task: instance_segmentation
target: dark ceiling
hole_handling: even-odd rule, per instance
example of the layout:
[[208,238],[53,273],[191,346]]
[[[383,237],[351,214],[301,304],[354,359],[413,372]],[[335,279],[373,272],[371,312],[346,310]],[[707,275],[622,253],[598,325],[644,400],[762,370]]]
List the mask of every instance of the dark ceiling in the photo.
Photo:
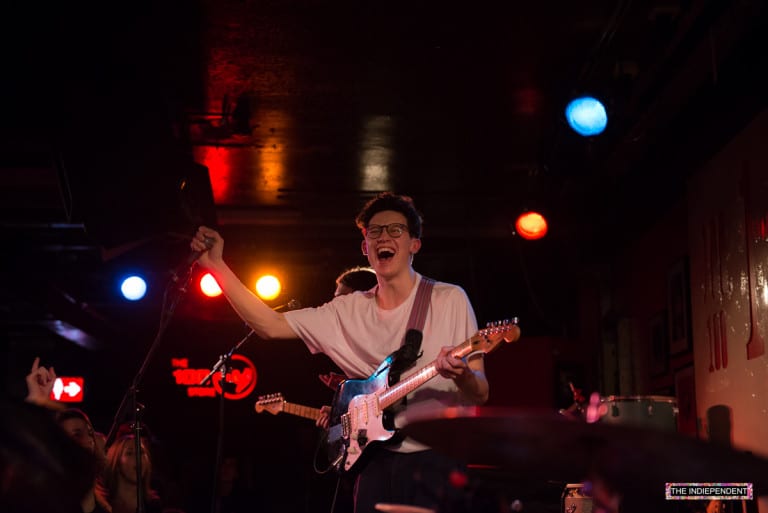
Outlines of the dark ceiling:
[[[112,337],[140,313],[157,322],[160,293],[145,306],[127,305],[114,294],[115,277],[128,269],[142,269],[160,281],[186,255],[187,240],[200,222],[215,223],[226,237],[226,257],[244,278],[256,266],[282,266],[286,282],[284,297],[315,305],[330,297],[337,272],[363,262],[353,218],[360,206],[379,190],[392,190],[413,196],[425,216],[425,245],[415,264],[424,273],[466,287],[481,322],[515,314],[528,321],[528,334],[563,333],[576,311],[573,291],[581,269],[606,258],[652,223],[664,209],[682,196],[686,176],[766,103],[765,10],[764,2],[685,0],[558,2],[324,2],[313,0],[201,0],[113,5],[63,2],[44,8],[32,3],[4,7],[2,39],[4,118],[0,155],[4,236],[3,315],[12,337],[38,337],[57,320]],[[569,131],[562,113],[568,98],[585,91],[605,100],[610,118],[606,133],[586,139]],[[551,236],[534,244],[518,240],[511,227],[517,212],[535,206],[551,216]],[[226,308],[195,303],[179,312],[183,318],[229,319]]]

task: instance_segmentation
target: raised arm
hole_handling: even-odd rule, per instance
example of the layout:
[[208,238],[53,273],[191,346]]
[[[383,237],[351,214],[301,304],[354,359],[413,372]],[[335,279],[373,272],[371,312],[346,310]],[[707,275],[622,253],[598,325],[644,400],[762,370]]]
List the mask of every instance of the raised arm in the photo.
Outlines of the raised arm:
[[201,225],[190,244],[191,249],[203,252],[197,262],[202,267],[208,270],[214,277],[231,305],[236,312],[254,331],[259,337],[267,339],[286,339],[297,338],[297,335],[287,322],[283,314],[274,311],[246,287],[223,260],[223,249],[224,241],[217,231]]

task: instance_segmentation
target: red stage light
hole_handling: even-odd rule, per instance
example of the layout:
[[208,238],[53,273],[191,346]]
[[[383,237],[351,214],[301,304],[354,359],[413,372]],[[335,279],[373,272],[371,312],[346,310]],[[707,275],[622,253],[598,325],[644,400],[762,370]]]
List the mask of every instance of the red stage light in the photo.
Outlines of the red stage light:
[[222,294],[222,291],[215,279],[210,273],[206,273],[200,280],[199,285],[202,293],[208,297],[216,297]]
[[515,223],[516,232],[523,238],[527,240],[535,240],[543,238],[546,234],[548,229],[547,221],[539,212],[530,211],[522,214],[518,217]]

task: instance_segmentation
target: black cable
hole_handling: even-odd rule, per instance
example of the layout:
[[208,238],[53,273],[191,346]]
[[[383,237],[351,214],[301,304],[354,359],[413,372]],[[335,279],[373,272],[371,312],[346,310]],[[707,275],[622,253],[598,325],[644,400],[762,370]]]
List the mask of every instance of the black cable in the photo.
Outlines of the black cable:
[[329,513],[334,513],[334,512],[336,508],[336,504],[339,490],[342,477],[340,474],[339,476],[337,476],[336,484],[330,508]]

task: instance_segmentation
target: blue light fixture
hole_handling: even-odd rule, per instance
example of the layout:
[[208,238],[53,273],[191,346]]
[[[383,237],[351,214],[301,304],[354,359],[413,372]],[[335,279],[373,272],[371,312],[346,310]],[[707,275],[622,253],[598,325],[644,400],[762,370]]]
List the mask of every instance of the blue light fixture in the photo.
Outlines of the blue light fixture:
[[145,280],[139,276],[133,275],[123,280],[120,287],[123,297],[131,301],[137,301],[141,299],[145,296],[147,289],[147,284]]
[[569,125],[574,131],[583,136],[590,136],[597,135],[603,132],[607,124],[607,113],[602,103],[598,100],[592,97],[585,96],[572,100],[565,109],[565,114]]

